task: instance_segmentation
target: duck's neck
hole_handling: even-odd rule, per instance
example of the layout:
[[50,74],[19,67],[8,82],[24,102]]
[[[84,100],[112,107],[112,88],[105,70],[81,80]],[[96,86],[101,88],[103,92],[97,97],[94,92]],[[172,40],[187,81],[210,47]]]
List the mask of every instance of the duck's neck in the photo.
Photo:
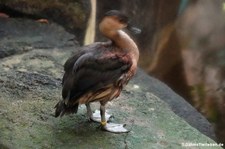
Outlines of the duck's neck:
[[133,40],[132,40],[128,34],[121,30],[111,30],[113,31],[103,32],[104,36],[105,36],[113,41],[114,43],[119,49],[124,50],[124,52],[127,52],[131,54],[133,58],[135,58],[137,62],[139,58],[139,51],[137,46]]

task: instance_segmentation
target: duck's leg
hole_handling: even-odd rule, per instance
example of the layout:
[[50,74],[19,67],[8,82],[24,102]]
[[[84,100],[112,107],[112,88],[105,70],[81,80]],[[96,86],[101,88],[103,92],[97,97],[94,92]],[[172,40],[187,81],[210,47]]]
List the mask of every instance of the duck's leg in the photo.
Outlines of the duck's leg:
[[91,111],[90,103],[86,103],[88,104],[84,104],[86,105],[87,113],[88,120],[90,120],[91,121],[93,116],[92,109]]
[[103,104],[102,103],[100,107],[101,121],[101,125],[104,130],[115,133],[124,133],[129,131],[123,127],[125,126],[124,124],[120,124],[108,123],[107,122],[105,114],[106,113],[105,110],[105,105]]
[[[95,110],[94,114],[91,109],[90,103],[87,103],[86,105],[87,111],[87,115],[88,119],[95,122],[99,122],[100,123],[101,122],[101,118],[100,111],[99,110]],[[105,118],[107,122],[110,118],[111,116],[111,115],[105,112]]]

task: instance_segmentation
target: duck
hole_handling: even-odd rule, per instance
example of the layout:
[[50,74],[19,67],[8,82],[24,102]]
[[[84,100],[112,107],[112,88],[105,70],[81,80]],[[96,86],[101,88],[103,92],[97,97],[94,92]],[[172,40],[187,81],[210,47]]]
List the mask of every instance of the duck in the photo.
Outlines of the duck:
[[[139,56],[139,49],[134,41],[124,30],[126,29],[136,34],[140,33],[141,30],[131,25],[127,16],[123,13],[117,10],[111,10],[106,12],[99,24],[99,30],[102,35],[106,37],[110,41],[102,42],[96,42],[82,47],[64,63],[64,74],[62,80],[62,99],[55,105],[55,117],[61,117],[66,114],[70,114],[77,113],[79,105],[85,104],[86,106],[88,119],[100,123],[102,129],[114,133],[118,133],[129,132],[124,126],[124,124],[119,124],[108,122],[110,117],[106,111],[106,104],[119,96],[124,88],[135,74],[136,73]],[[93,102],[100,102],[100,108],[99,112],[93,113],[90,105]]]

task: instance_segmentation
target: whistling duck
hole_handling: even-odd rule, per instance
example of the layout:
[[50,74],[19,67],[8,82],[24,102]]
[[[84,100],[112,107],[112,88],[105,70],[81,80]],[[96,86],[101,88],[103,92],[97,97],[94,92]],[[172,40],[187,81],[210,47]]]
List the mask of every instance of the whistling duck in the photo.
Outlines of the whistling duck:
[[[63,85],[62,94],[63,100],[59,102],[55,107],[56,108],[55,115],[56,117],[61,116],[65,114],[76,113],[80,104],[85,104],[87,109],[87,114],[89,119],[100,122],[103,129],[112,132],[128,132],[123,126],[125,125],[120,124],[108,123],[108,116],[106,116],[105,107],[106,103],[110,101],[119,96],[123,88],[133,76],[135,73],[137,68],[137,64],[139,57],[139,51],[137,46],[133,40],[122,29],[126,28],[131,31],[139,34],[140,30],[136,28],[130,26],[128,22],[128,17],[122,13],[116,10],[112,10],[107,12],[101,21],[99,25],[99,29],[102,34],[112,41],[106,42],[96,42],[92,44],[82,47],[75,55],[68,59],[64,65],[64,69],[65,73],[63,77],[62,84]],[[90,103],[96,101],[100,101],[100,109],[99,116],[93,115],[91,110]]]

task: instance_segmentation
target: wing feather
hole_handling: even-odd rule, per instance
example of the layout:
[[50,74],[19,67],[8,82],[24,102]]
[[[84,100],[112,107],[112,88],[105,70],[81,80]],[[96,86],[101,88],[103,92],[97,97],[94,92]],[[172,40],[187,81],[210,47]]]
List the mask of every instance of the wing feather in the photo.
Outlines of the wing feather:
[[128,72],[131,67],[132,63],[131,58],[126,53],[120,54],[122,53],[115,53],[103,50],[99,50],[98,53],[94,53],[97,51],[89,51],[85,53],[80,54],[77,58],[75,55],[76,59],[75,59],[69,63],[67,63],[63,80],[63,89],[62,94],[64,99],[68,98],[68,94],[70,95],[68,101],[69,104],[73,104],[76,103],[79,98],[87,93],[92,92],[96,92],[101,89],[109,85],[109,84],[113,84],[117,82],[121,76],[127,72]]

